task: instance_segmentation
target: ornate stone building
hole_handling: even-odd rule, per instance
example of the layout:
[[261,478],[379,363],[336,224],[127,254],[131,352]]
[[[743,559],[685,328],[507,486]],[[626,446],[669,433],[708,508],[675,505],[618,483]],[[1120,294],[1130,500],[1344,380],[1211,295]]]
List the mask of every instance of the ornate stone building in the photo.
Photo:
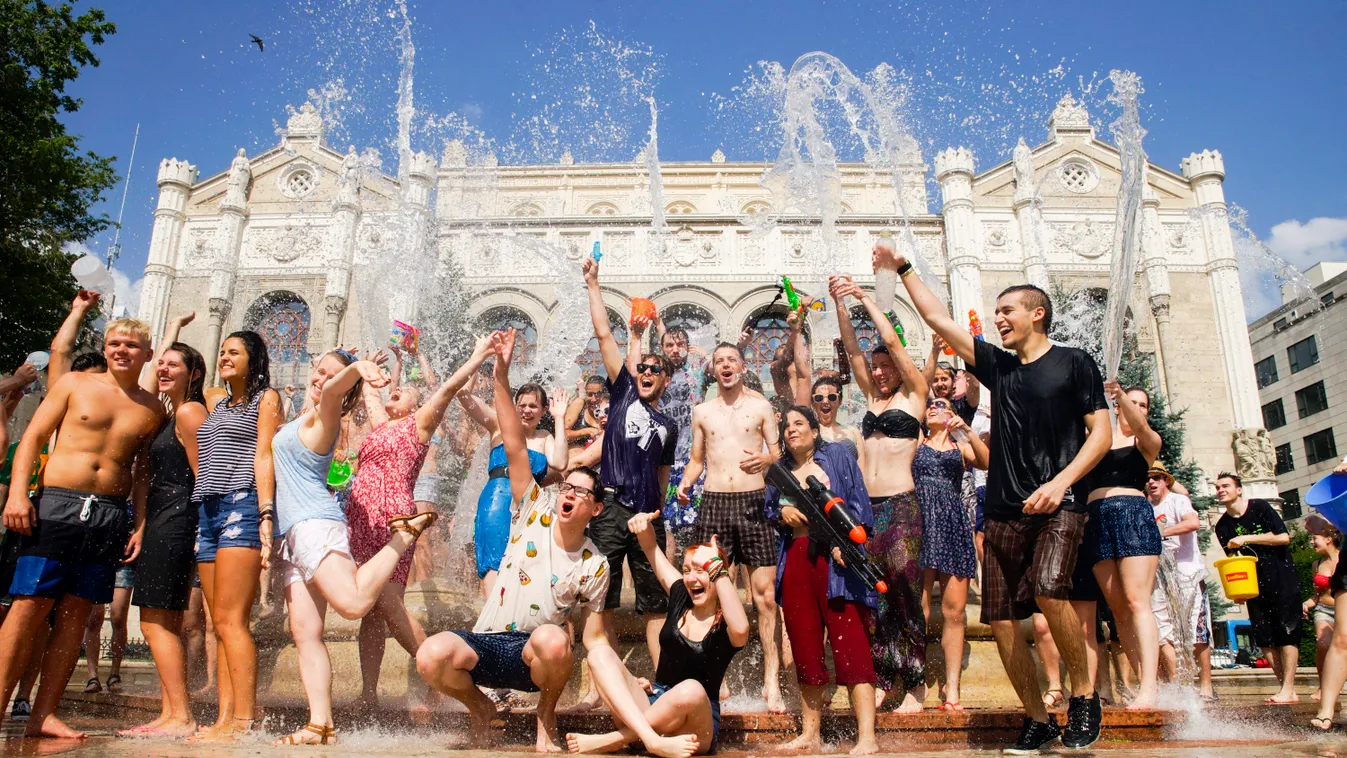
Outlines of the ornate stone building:
[[[709,162],[661,163],[664,231],[652,231],[652,195],[647,163],[578,165],[566,155],[557,165],[499,166],[492,155],[470,157],[461,144],[449,143],[438,165],[424,152],[408,156],[397,177],[361,169],[353,149],[345,155],[325,145],[320,118],[307,106],[292,115],[281,144],[252,158],[240,153],[227,171],[200,181],[195,166],[170,158],[159,167],[160,194],[140,311],[159,334],[169,314],[189,309],[210,313],[186,329],[183,337],[210,355],[217,350],[221,334],[240,327],[260,328],[271,342],[277,385],[304,378],[308,356],[358,334],[362,306],[351,284],[364,268],[424,242],[459,279],[445,283],[471,292],[470,317],[483,326],[516,325],[534,347],[575,326],[557,323],[556,276],[510,240],[534,239],[575,262],[601,242],[605,300],[616,325],[624,324],[632,297],[651,298],[670,321],[727,339],[751,324],[759,328],[749,354],[759,370],[784,328],[775,300],[777,276],[805,271],[822,243],[818,219],[793,215],[759,185],[766,164],[730,162],[718,151]],[[978,311],[995,341],[990,317],[997,292],[1025,280],[1047,287],[1051,280],[1069,289],[1106,288],[1121,167],[1118,148],[1097,138],[1085,109],[1067,96],[1052,113],[1045,140],[1032,147],[1022,141],[1011,159],[979,172],[968,149],[951,148],[934,156],[934,178],[942,195],[941,213],[929,214],[925,181],[903,185],[915,246],[950,287],[954,314]],[[1187,414],[1190,452],[1209,474],[1235,466],[1232,441],[1261,430],[1260,407],[1222,186],[1225,170],[1220,153],[1205,151],[1185,158],[1178,172],[1149,164],[1144,202],[1143,262],[1131,308],[1143,350],[1155,352],[1159,385]],[[863,164],[842,165],[834,253],[841,268],[870,285],[869,251],[879,233],[896,229],[896,198],[889,176]],[[924,358],[931,336],[902,298],[896,307],[913,353]],[[1276,496],[1275,482],[1258,476],[1251,494]],[[908,169],[925,177],[920,160]]]

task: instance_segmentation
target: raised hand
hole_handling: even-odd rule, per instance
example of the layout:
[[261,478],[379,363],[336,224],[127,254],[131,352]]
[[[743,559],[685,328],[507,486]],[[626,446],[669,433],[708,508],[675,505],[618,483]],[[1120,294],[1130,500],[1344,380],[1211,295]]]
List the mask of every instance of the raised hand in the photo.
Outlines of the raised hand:
[[377,363],[369,360],[362,360],[352,364],[356,371],[364,381],[374,388],[380,388],[389,384],[391,380],[389,376],[385,374]]
[[661,515],[658,511],[654,512],[637,514],[628,520],[627,527],[630,532],[637,537],[638,542],[644,550],[656,546],[656,540],[652,522]]
[[72,310],[76,311],[85,312],[95,307],[98,303],[101,296],[99,292],[91,290],[80,289],[76,295],[72,302]]
[[[475,339],[473,352],[475,356],[484,357],[488,356],[493,352],[492,335],[489,334],[476,337]],[[475,380],[476,373],[468,384],[470,389]]]
[[175,318],[175,322],[180,328],[185,326],[190,323],[196,318],[196,311],[188,311],[188,312],[181,314]]
[[642,315],[636,315],[631,320],[630,325],[633,338],[638,340],[645,332],[651,323],[649,317]]
[[582,261],[582,270],[584,279],[587,285],[598,285],[599,263],[588,256]]
[[886,244],[882,242],[876,243],[872,249],[872,266],[876,272],[882,269],[895,270],[907,262],[905,256],[898,254],[894,245],[891,241]]
[[829,277],[829,291],[834,300],[840,303],[844,300],[848,293],[847,287],[851,284],[851,278],[844,276],[834,275]]
[[497,360],[501,366],[508,368],[512,363],[517,334],[514,328],[498,331],[491,336],[493,349],[496,354]]
[[16,369],[13,375],[16,379],[21,380],[24,387],[37,380],[39,372],[34,366],[28,363],[25,363]]
[[552,394],[549,400],[548,410],[554,418],[558,420],[562,419],[569,404],[569,394],[567,390],[563,388],[557,388]]

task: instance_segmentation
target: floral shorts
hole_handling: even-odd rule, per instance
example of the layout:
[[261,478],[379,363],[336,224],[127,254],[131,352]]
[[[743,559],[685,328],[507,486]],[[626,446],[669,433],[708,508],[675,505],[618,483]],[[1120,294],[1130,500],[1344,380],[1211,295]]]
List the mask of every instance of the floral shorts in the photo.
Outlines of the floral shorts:
[[199,505],[198,524],[196,544],[196,559],[198,563],[214,561],[219,548],[244,548],[259,549],[261,546],[257,492],[249,488],[206,498]]

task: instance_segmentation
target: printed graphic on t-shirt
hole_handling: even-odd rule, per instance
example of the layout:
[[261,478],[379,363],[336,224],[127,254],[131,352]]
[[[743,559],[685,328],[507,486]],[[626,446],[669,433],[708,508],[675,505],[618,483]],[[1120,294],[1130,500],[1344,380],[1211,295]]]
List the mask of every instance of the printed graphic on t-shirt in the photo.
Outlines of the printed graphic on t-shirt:
[[644,402],[635,402],[628,407],[625,423],[625,436],[629,439],[634,439],[642,450],[648,450],[650,443],[655,435],[659,436],[661,443],[667,442],[668,430],[664,425],[655,424]]

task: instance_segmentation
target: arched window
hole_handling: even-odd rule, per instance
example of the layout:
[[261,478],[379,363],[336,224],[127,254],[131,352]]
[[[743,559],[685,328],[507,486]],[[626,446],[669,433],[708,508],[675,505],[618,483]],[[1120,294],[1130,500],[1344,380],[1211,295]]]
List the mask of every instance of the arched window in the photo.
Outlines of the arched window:
[[538,343],[538,335],[537,330],[531,318],[521,310],[508,306],[498,306],[487,309],[476,319],[475,330],[478,334],[488,334],[502,329],[515,328],[518,333],[515,349],[514,361],[521,365],[530,363],[535,355]]
[[[753,331],[748,343],[744,347],[744,358],[751,371],[755,373],[762,382],[763,390],[769,397],[774,393],[770,372],[770,365],[778,348],[784,347],[789,336],[790,329],[786,321],[787,307],[777,304],[760,309],[746,321],[745,326]],[[808,323],[804,327],[808,339]]]
[[688,215],[696,213],[695,207],[691,202],[680,200],[669,203],[665,208],[666,215]]
[[527,202],[518,205],[513,208],[510,215],[517,217],[537,217],[543,215],[543,209],[535,203]]
[[[662,310],[661,315],[666,327],[670,329],[680,328],[689,333],[689,344],[699,344],[708,349],[720,340],[719,326],[710,312],[700,306],[688,303],[676,303],[668,306]],[[650,348],[652,352],[658,352],[658,333],[652,329],[650,333]]]
[[586,215],[597,216],[617,216],[619,211],[616,205],[610,202],[599,202],[590,206],[586,212]]
[[[577,359],[577,364],[582,367],[582,376],[596,375],[602,377],[606,377],[606,371],[599,348],[599,342],[597,337],[591,337],[585,349]],[[629,331],[627,322],[622,316],[612,309],[607,309],[609,325],[620,352],[625,356],[625,349],[629,339]]]
[[[873,322],[864,306],[859,305],[851,307],[850,316],[852,325],[855,330],[860,348],[867,355],[876,347],[883,344]],[[901,318],[897,321],[901,325]]]
[[[310,354],[307,350],[311,318],[310,310],[304,300],[294,293],[286,291],[274,291],[261,296],[249,307],[245,315],[244,328],[258,332],[267,345],[270,364],[271,385],[281,391],[291,385],[302,388],[307,381],[310,368]],[[296,394],[302,398],[302,391]]]

